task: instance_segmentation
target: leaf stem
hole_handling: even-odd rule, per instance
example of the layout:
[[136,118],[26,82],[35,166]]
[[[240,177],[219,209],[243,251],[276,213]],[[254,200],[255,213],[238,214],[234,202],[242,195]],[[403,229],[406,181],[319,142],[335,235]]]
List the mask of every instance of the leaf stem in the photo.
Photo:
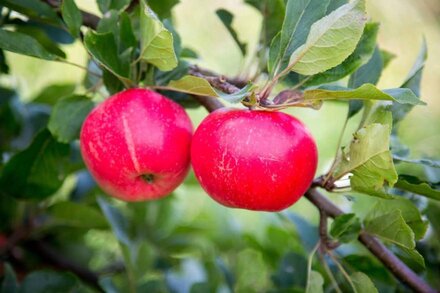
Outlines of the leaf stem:
[[337,163],[339,160],[340,149],[341,147],[343,136],[345,132],[348,122],[348,116],[347,116],[344,123],[339,136],[336,149],[335,155],[331,166],[329,170],[324,179],[323,184],[325,185],[327,182],[331,177],[333,173]]
[[86,67],[82,65],[72,62],[68,61],[64,59],[57,59],[59,62],[74,66],[78,68],[82,69],[86,71],[90,74],[95,76],[99,78],[103,78],[102,77],[101,75],[94,72],[90,70]]
[[343,267],[342,265],[336,258],[331,251],[329,251],[327,252],[330,257],[336,265],[342,274],[346,279],[352,288],[355,293],[357,292],[356,288],[349,275]]

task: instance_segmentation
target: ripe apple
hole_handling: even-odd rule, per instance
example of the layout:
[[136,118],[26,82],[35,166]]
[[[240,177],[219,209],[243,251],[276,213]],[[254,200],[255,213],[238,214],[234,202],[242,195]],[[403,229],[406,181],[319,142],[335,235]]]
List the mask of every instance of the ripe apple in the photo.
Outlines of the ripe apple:
[[155,199],[163,197],[173,191],[184,179],[188,171],[190,162],[190,147],[193,128],[190,120],[184,109],[176,103],[155,92],[144,89],[131,89],[119,93],[109,98],[94,109],[85,120],[81,130],[80,139],[81,152],[86,165],[99,186],[110,195],[126,201],[138,201]]
[[265,211],[277,211],[287,208],[297,201],[305,192],[312,182],[317,166],[317,149],[314,140],[309,132],[301,122],[288,114],[277,112],[231,109],[219,109],[210,114],[199,126],[194,135],[191,148],[191,160],[196,177],[206,192],[219,203],[229,207]]

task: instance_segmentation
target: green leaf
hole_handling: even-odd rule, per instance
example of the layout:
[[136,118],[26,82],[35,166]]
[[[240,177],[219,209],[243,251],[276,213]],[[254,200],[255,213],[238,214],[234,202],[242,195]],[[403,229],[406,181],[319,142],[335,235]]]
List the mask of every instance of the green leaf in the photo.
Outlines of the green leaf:
[[308,278],[307,284],[306,293],[322,293],[324,292],[323,288],[324,282],[324,280],[320,273],[317,272],[312,270],[309,275]]
[[66,96],[72,95],[75,89],[75,84],[54,84],[48,86],[41,90],[42,91],[38,94],[33,98],[32,97],[32,102],[38,103],[42,103],[52,105],[56,104],[60,99]]
[[276,68],[280,51],[280,47],[281,33],[279,33],[275,35],[276,36],[272,39],[269,50],[269,54],[267,62],[267,69],[270,75],[272,76]]
[[371,58],[370,58],[368,62],[356,70],[350,77],[348,84],[348,88],[357,88],[365,84],[371,84],[376,85],[380,78],[384,65],[379,48],[376,47]]
[[61,8],[62,16],[68,28],[70,33],[75,37],[79,36],[80,30],[81,25],[83,20],[81,12],[76,5],[74,0],[63,0]]
[[365,231],[371,234],[373,234],[381,238],[381,239],[409,249],[414,249],[415,245],[414,234],[410,227],[406,224],[401,211],[397,209],[392,210],[385,213],[384,214],[382,210],[376,211],[377,205],[375,205],[370,211],[365,218],[364,223]]
[[126,9],[130,3],[130,0],[97,0],[97,3],[100,10],[103,14],[111,10],[115,10],[120,11]]
[[344,150],[341,161],[338,164],[334,175],[337,179],[350,172],[366,163],[375,156],[389,151],[389,140],[390,126],[375,123],[374,124],[368,125],[362,128],[353,135],[353,139],[348,150]]
[[400,174],[397,182],[394,187],[401,189],[427,197],[436,200],[440,200],[440,184],[431,184],[428,182],[421,180],[415,176]]
[[379,90],[372,84],[364,84],[356,89],[340,88],[338,86],[336,90],[326,89],[318,89],[306,90],[304,93],[304,100],[308,101],[315,100],[325,100],[336,99],[345,100],[354,99],[395,101],[403,104],[422,105],[426,104],[419,100],[410,89],[405,89],[401,88],[395,89]]
[[420,212],[414,204],[409,200],[405,198],[400,197],[390,200],[378,200],[373,208],[375,216],[384,215],[394,210],[399,210],[406,224],[411,228],[414,233],[416,241],[423,238],[427,230],[428,226],[428,222],[423,220]]
[[163,0],[157,1],[149,1],[148,3],[152,10],[162,19],[168,18],[171,17],[171,13],[172,9],[175,5],[179,3],[179,0]]
[[[424,39],[418,56],[405,81],[401,87],[411,89],[418,97],[420,94],[420,87],[422,75],[425,64],[427,57],[427,47],[426,42]],[[413,107],[412,105],[400,105],[393,102],[392,109],[393,115],[393,119],[395,124],[403,120]]]
[[275,63],[274,70],[279,64],[278,72],[280,72],[286,68],[289,64],[290,59],[292,55],[299,47],[305,43],[313,24],[320,19],[325,16],[329,2],[329,0],[308,0],[304,1],[288,0],[286,7],[286,11],[280,35],[279,54]]
[[370,195],[385,198],[392,198],[384,187],[389,186],[393,186],[397,181],[397,173],[394,167],[390,151],[386,151],[372,157],[366,162],[352,171],[353,175],[350,178],[351,189],[356,191]]
[[424,159],[426,158],[420,159],[410,159],[396,155],[394,155],[393,158],[396,162],[402,162],[412,164],[421,165],[434,168],[440,168],[440,161],[438,160]]
[[119,19],[118,27],[119,29],[119,52],[123,52],[129,48],[136,48],[137,46],[137,42],[133,29],[130,18],[130,16],[125,12],[121,13],[120,12]]
[[5,6],[11,9],[28,16],[32,19],[43,21],[44,23],[48,23],[58,25],[63,25],[55,10],[46,3],[42,1],[28,0],[2,0],[1,2],[2,6]]
[[232,26],[233,18],[235,16],[228,11],[224,9],[218,9],[217,11],[216,9],[216,14],[220,19],[232,37],[239,48],[243,56],[247,55],[246,54],[246,47],[247,45],[239,40],[238,36],[235,30]]
[[66,143],[70,142],[78,138],[83,121],[93,108],[94,104],[89,97],[78,95],[73,95],[62,99],[57,102],[54,107],[49,120],[48,128],[52,134],[59,142]]
[[20,25],[16,27],[16,33],[22,33],[27,35],[32,38],[40,44],[46,51],[59,57],[64,59],[66,58],[66,54],[60,48],[58,44],[54,42],[44,30],[36,26],[24,25]]
[[357,293],[377,293],[378,291],[374,284],[367,275],[361,272],[356,272],[352,274],[351,274],[350,278],[351,278],[353,284],[356,289]]
[[415,249],[410,249],[400,246],[396,246],[396,250],[398,251],[394,252],[402,259],[406,262],[411,261],[409,262],[413,262],[419,266],[422,270],[426,269],[425,262],[425,261],[422,255]]
[[3,293],[14,293],[18,292],[19,286],[17,282],[16,274],[15,273],[13,269],[9,263],[4,263],[4,276],[3,281],[0,288],[0,292]]
[[203,96],[218,97],[218,94],[208,81],[202,78],[189,75],[187,75],[182,78],[178,80],[170,80],[172,81],[166,86],[174,90],[191,94]]
[[280,30],[282,26],[286,8],[285,7],[285,0],[272,0],[268,1],[264,0],[245,0],[245,2],[253,6],[262,13],[262,18],[263,22],[262,29],[262,35],[263,45],[267,45],[272,39]]
[[53,221],[55,225],[60,225],[72,227],[92,229],[104,229],[108,228],[107,222],[103,215],[97,210],[93,207],[82,204],[66,201],[64,202],[60,202],[55,204],[49,208],[48,213]]
[[342,6],[313,24],[311,28],[305,44],[299,47],[291,56],[289,68],[298,73],[305,75],[312,75],[329,69],[338,65],[346,59],[354,50],[361,37],[366,22],[365,11],[365,4],[364,0],[357,0]]
[[128,247],[132,244],[128,233],[128,223],[125,217],[121,213],[121,212],[102,197],[98,197],[97,201],[100,207],[111,227],[118,241],[124,244]]
[[342,6],[348,2],[348,0],[330,0],[330,2],[327,8],[327,13],[325,14],[328,14],[333,11]]
[[76,278],[73,274],[69,273],[64,273],[52,271],[48,271],[35,271],[26,276],[21,286],[20,293],[37,293],[60,292],[76,292],[79,288],[79,284]]
[[[264,262],[261,252],[251,249],[247,249],[238,253],[236,261],[237,265],[236,271],[237,271],[236,275],[237,279],[236,288],[235,288],[237,292],[250,292],[263,291],[268,285],[268,272],[266,264]],[[248,264],[252,263],[252,265]]]
[[59,58],[59,57],[49,52],[37,41],[33,38],[25,34],[16,32],[8,31],[0,29],[0,48],[9,51],[19,54],[30,56],[47,60],[55,60]]
[[364,31],[360,40],[352,54],[339,65],[324,72],[315,75],[308,79],[304,86],[320,85],[321,84],[328,83],[339,80],[352,73],[359,67],[367,63],[370,59],[374,53],[377,35],[379,28],[379,23],[367,23],[365,26]]
[[147,62],[152,64],[163,71],[169,71],[176,67],[178,63],[173,44],[173,36],[171,32],[167,30],[154,13],[147,5],[144,0],[141,0],[140,19],[141,43],[141,58]]
[[359,218],[354,214],[345,214],[336,217],[332,223],[331,227],[330,234],[333,238],[341,242],[346,243],[356,240],[358,236],[361,229],[361,224]]
[[85,47],[88,51],[94,58],[99,63],[114,74],[120,78],[124,80],[128,80],[130,75],[130,68],[129,63],[122,59],[119,55],[117,46],[114,35],[110,32],[101,34],[102,33],[97,33],[91,30],[86,33],[84,40]]
[[69,145],[63,144],[56,141],[46,128],[37,135],[29,147],[13,156],[7,163],[4,168],[0,178],[0,189],[3,193],[15,198],[24,199],[43,199],[51,195],[60,188],[68,172],[70,149]]

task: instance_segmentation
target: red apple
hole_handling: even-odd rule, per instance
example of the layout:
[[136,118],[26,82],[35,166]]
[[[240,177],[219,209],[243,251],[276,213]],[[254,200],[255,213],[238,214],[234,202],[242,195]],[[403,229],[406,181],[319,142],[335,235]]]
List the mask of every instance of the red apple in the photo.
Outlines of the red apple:
[[200,124],[194,135],[191,148],[192,164],[196,177],[204,189],[214,200],[228,207],[265,211],[279,211],[292,205],[303,195],[312,182],[317,166],[317,150],[315,142],[308,130],[300,121],[285,113],[234,109],[220,109],[212,113]]
[[126,201],[138,201],[155,199],[163,197],[173,191],[184,179],[188,171],[190,162],[190,147],[193,127],[190,120],[184,109],[176,103],[155,92],[144,89],[131,89],[119,93],[109,98],[94,109],[85,120],[81,130],[80,141],[81,152],[86,165],[99,186],[110,195]]

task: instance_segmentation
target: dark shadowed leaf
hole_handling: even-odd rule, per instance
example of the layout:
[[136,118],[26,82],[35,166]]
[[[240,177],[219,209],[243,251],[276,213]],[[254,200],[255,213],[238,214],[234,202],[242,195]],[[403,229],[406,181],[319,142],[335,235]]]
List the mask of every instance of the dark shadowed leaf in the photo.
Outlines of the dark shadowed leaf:
[[109,203],[105,198],[99,197],[97,200],[99,205],[101,209],[111,226],[113,232],[119,241],[129,247],[131,243],[128,233],[128,224],[127,220],[121,213],[118,209]]
[[32,99],[33,102],[38,103],[42,103],[46,104],[53,105],[62,98],[69,95],[73,94],[73,93],[75,89],[75,84],[54,84],[49,86],[48,86],[42,90],[41,91],[41,92]]
[[8,161],[4,168],[0,178],[0,189],[6,194],[19,199],[43,199],[51,195],[60,188],[68,172],[70,148],[69,145],[60,143],[55,140],[47,129],[39,133],[29,147],[23,151],[16,154]]
[[19,288],[17,281],[16,275],[13,269],[9,263],[4,263],[4,276],[3,281],[0,288],[0,292],[3,293],[14,293],[18,292]]
[[74,0],[63,0],[61,8],[62,15],[63,19],[67,26],[71,34],[75,37],[79,36],[80,28],[82,24],[82,15],[80,11],[76,5]]
[[261,12],[263,21],[262,31],[263,43],[265,45],[269,44],[272,39],[280,30],[282,26],[284,16],[285,16],[285,0],[272,0],[268,1],[264,0],[245,0],[246,3],[251,5]]
[[369,83],[374,85],[378,82],[384,67],[383,61],[378,47],[376,47],[372,56],[368,62],[353,73],[350,78],[348,83],[348,87],[353,88],[357,88],[361,86],[366,83]]
[[42,293],[69,292],[73,292],[79,289],[79,283],[74,275],[70,273],[64,273],[52,271],[35,271],[26,276],[26,277],[21,285],[20,293]]
[[417,177],[409,175],[400,174],[397,182],[394,187],[401,189],[414,193],[425,196],[432,199],[436,200],[440,200],[440,183],[434,184],[421,180]]
[[54,137],[60,142],[67,143],[76,139],[79,138],[80,129],[85,118],[94,107],[94,104],[89,97],[78,95],[66,97],[56,103],[53,109],[49,120],[48,127]]
[[49,208],[48,213],[52,219],[53,224],[74,227],[93,229],[103,229],[108,228],[108,224],[102,213],[98,210],[88,205],[66,201],[64,202],[60,202],[53,205]]
[[31,37],[25,34],[21,33],[3,30],[0,30],[0,48],[9,51],[20,54],[39,58],[47,60],[55,60],[59,58],[59,57],[47,51],[38,41]]
[[130,70],[129,63],[119,57],[117,45],[115,41],[114,35],[111,33],[106,33],[102,34],[94,32],[90,30],[86,34],[84,39],[84,43],[87,49],[92,56],[104,67],[109,70],[120,78],[127,80],[130,74]]
[[148,1],[148,3],[151,8],[161,19],[168,18],[171,16],[171,12],[173,7],[177,4],[178,4],[180,0],[154,0],[152,1]]
[[243,56],[247,55],[246,54],[246,44],[240,41],[237,34],[235,30],[232,26],[233,18],[235,16],[228,11],[224,9],[219,9],[215,12],[220,19],[232,37],[239,48]]
[[61,58],[66,58],[66,56],[65,52],[61,50],[60,46],[49,37],[47,33],[45,33],[42,29],[35,26],[27,25],[23,25],[25,26],[17,26],[15,32],[25,34],[34,39],[48,52],[57,56]]
[[57,25],[61,25],[62,23],[61,19],[58,16],[54,9],[53,9],[46,3],[42,1],[28,0],[2,0],[1,3],[3,5],[30,17],[32,19],[40,20],[44,22],[53,24]]
[[274,284],[279,288],[289,288],[295,285],[299,287],[305,287],[307,280],[307,262],[306,258],[302,255],[296,253],[290,252],[285,255],[281,260],[279,264],[278,269],[272,277]]

